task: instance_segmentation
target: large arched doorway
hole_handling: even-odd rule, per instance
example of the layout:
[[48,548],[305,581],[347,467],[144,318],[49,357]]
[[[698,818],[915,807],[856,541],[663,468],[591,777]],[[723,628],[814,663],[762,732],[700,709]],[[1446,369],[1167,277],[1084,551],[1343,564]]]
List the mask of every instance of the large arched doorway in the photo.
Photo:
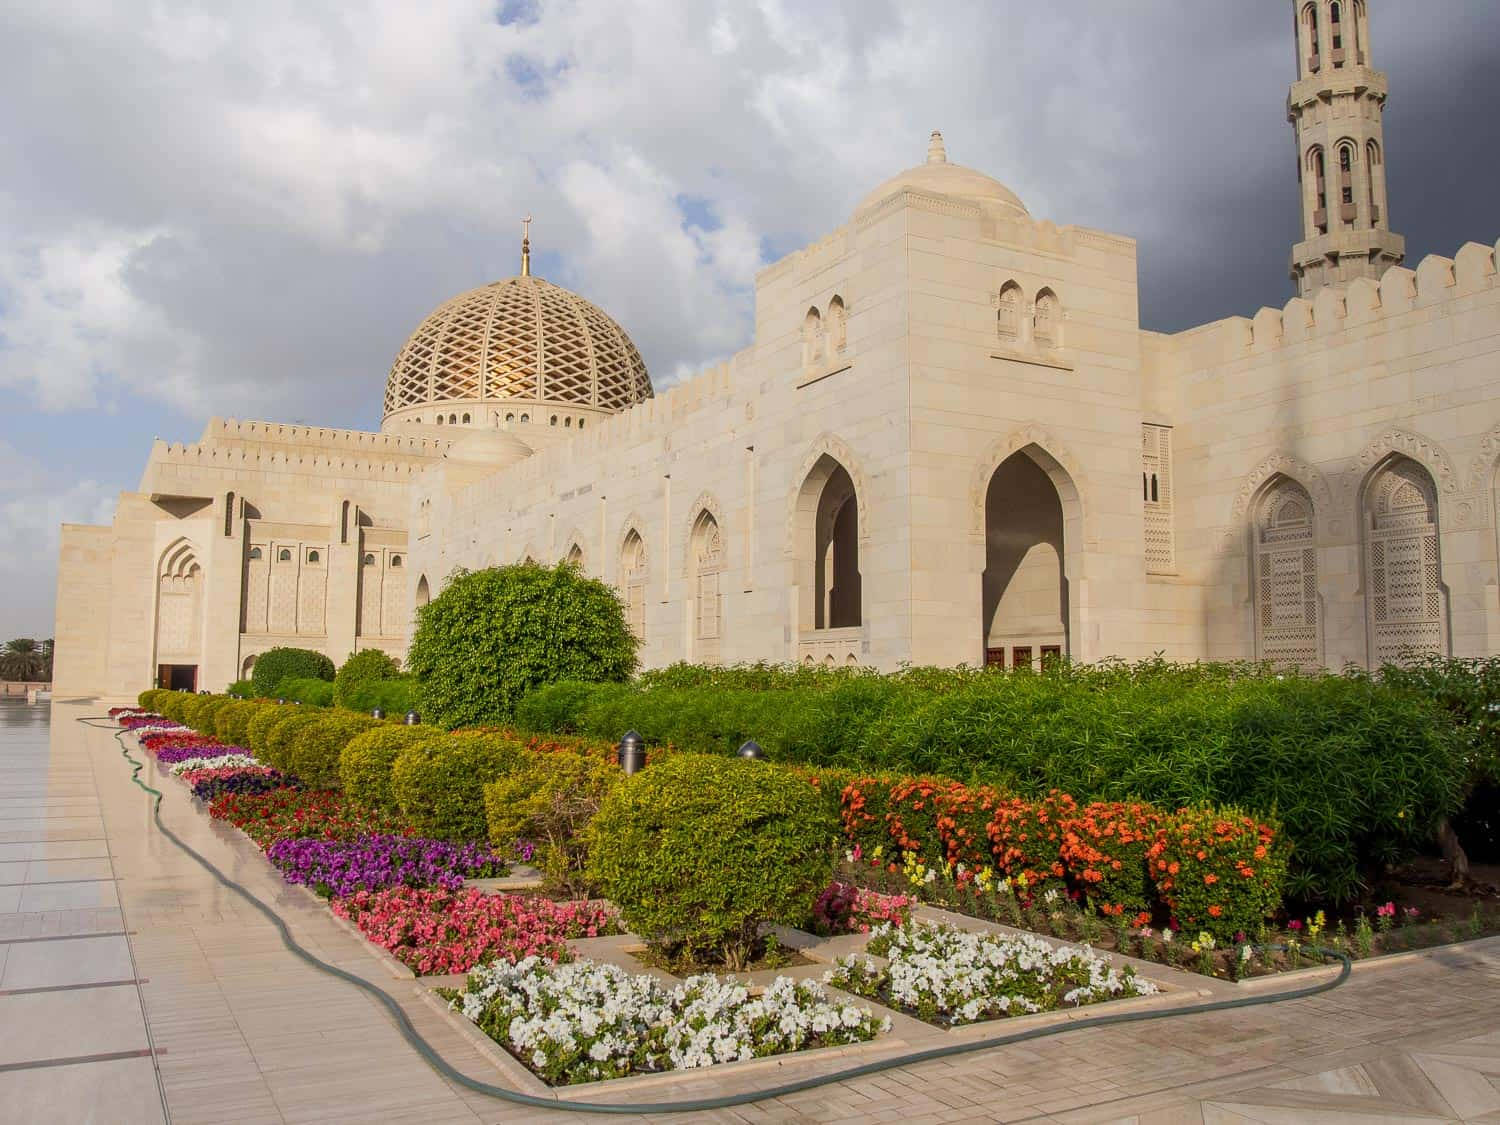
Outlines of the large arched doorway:
[[1277,474],[1260,490],[1252,507],[1251,576],[1255,622],[1255,656],[1260,660],[1312,668],[1320,665],[1322,658],[1321,623],[1322,616],[1318,577],[1314,503],[1305,488],[1288,477]]
[[1070,612],[1068,580],[1065,566],[1064,513],[1062,499],[1049,474],[1024,450],[1007,457],[991,475],[984,499],[985,563],[982,582],[982,613],[986,665],[1033,669],[1069,653]]
[[197,691],[203,639],[203,572],[192,544],[185,540],[178,540],[164,551],[159,569],[155,627],[155,650],[156,680],[159,686],[188,691]]
[[863,624],[862,591],[859,550],[860,533],[858,497],[849,471],[833,457],[823,453],[802,483],[797,497],[794,542],[795,581],[804,593],[800,609],[800,628],[807,630],[856,628]]
[[718,522],[712,513],[703,508],[695,518],[690,537],[690,563],[695,612],[693,631],[695,660],[705,664],[718,664],[721,658],[723,629],[721,580],[725,567],[724,543]]

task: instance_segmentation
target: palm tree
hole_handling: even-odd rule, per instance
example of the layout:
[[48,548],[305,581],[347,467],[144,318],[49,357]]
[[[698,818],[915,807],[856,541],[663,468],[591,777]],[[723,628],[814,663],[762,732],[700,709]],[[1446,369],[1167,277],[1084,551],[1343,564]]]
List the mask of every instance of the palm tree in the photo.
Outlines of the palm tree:
[[41,644],[31,638],[16,638],[6,643],[0,651],[0,678],[13,681],[34,682],[45,682],[50,676],[52,641]]

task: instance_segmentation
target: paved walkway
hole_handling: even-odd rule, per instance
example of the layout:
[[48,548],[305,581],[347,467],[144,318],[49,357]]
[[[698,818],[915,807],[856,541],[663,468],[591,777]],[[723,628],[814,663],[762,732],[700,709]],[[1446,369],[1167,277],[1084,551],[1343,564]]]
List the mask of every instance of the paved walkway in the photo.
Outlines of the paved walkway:
[[[0,1121],[160,1121],[163,1097],[173,1122],[465,1122],[598,1120],[574,1113],[518,1109],[449,1085],[408,1047],[373,1000],[293,959],[268,923],[156,832],[110,734],[72,721],[101,709],[59,703],[54,712],[50,757],[35,725],[0,719],[0,884],[0,1031]],[[1360,968],[1348,985],[1330,994],[1280,1005],[1081,1032],[908,1068],[717,1114],[677,1115],[664,1120],[743,1122],[865,1121],[1264,1122],[1500,1121],[1500,945],[1500,939]],[[394,980],[320,906],[285,888],[249,842],[192,810],[181,788],[168,784],[164,818],[191,843],[281,912],[305,946],[388,990],[451,1063],[482,1081],[501,1082],[498,1073],[440,1016],[413,998],[411,984]],[[650,1100],[711,1095],[809,1073],[807,1063],[745,1075],[703,1073],[631,1095]]]

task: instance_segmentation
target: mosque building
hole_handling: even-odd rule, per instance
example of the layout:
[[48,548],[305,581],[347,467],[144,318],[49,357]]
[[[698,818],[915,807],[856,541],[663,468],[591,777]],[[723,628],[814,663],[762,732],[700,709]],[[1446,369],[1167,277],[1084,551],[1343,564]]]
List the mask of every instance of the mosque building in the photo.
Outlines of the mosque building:
[[122,494],[110,526],[64,525],[58,579],[55,682],[59,693],[130,694],[153,684],[222,689],[275,645],[311,647],[338,661],[365,647],[403,655],[415,615],[457,568],[569,560],[620,591],[645,664],[768,660],[895,668],[902,664],[1037,666],[1052,658],[1266,659],[1301,666],[1371,665],[1414,653],[1500,654],[1500,555],[1496,473],[1500,463],[1500,299],[1494,243],[1403,267],[1404,241],[1390,228],[1382,124],[1388,82],[1374,64],[1363,0],[1298,0],[1295,80],[1289,98],[1305,236],[1290,255],[1296,295],[1282,306],[1168,335],[1140,328],[1136,242],[1125,236],[1039,220],[997,179],[951,161],[936,132],[923,162],[873,188],[841,227],[761,271],[756,279],[754,341],[728,361],[658,395],[626,329],[588,300],[531,274],[525,241],[519,275],[448,299],[413,331],[389,370],[379,433],[213,418],[195,444],[154,444],[137,491]]

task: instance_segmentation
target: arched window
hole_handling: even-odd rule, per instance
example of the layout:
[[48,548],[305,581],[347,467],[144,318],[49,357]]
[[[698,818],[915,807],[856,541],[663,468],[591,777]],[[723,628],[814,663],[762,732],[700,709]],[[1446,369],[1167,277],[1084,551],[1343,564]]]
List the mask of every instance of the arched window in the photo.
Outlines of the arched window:
[[1154,503],[1159,501],[1159,485],[1158,476],[1155,472],[1150,475],[1150,501]]
[[402,556],[398,555],[392,555],[390,561],[391,568],[400,568],[403,564]]
[[1054,348],[1060,345],[1061,308],[1056,295],[1049,289],[1042,289],[1037,296],[1034,318],[1034,338],[1038,346],[1046,348]]
[[558,425],[558,416],[553,414],[550,418],[549,424],[554,427]]
[[530,419],[528,413],[523,413],[520,417],[520,422],[525,423],[529,423]]
[[585,421],[582,417],[578,421],[578,427],[580,430],[584,427]]
[[320,552],[315,549],[307,551],[307,562],[310,564],[318,564],[320,561]]
[[1362,0],[1353,0],[1350,19],[1351,35],[1353,43],[1355,64],[1362,66],[1366,64],[1364,27],[1365,17],[1365,6]]
[[1353,223],[1353,214],[1347,210],[1354,205],[1353,168],[1355,161],[1355,151],[1351,142],[1339,145],[1340,197],[1341,203],[1346,209],[1343,214],[1343,221]]
[[1320,664],[1321,645],[1319,635],[1320,616],[1313,502],[1305,490],[1293,480],[1279,476],[1263,492],[1254,509],[1252,575],[1256,621],[1256,655],[1258,659],[1307,667]]
[[228,537],[233,535],[233,520],[235,496],[235,492],[231,491],[226,494],[225,500],[224,519],[224,535]]
[[1011,280],[1003,286],[998,296],[997,315],[997,332],[1001,342],[1014,343],[1019,342],[1021,327],[1021,311],[1023,296],[1019,285]]
[[1368,199],[1371,224],[1376,226],[1381,219],[1381,212],[1377,184],[1378,170],[1381,164],[1380,146],[1374,139],[1366,143],[1366,172]]
[[704,663],[718,663],[722,630],[722,606],[721,579],[725,564],[723,539],[716,518],[705,509],[696,517],[691,536],[691,550],[696,608],[695,628],[697,656]]
[[835,355],[841,354],[846,350],[847,342],[847,314],[844,302],[840,296],[836,295],[832,298],[829,307],[829,326],[830,348],[831,353]]
[[565,557],[564,561],[568,565],[582,570],[584,565],[584,555],[581,546],[575,542],[570,547]]
[[1342,5],[1339,0],[1335,0],[1330,6],[1330,24],[1332,55],[1332,61],[1335,68],[1342,68],[1344,63]]
[[367,566],[371,566],[375,565],[376,559],[374,553],[367,553],[363,555],[362,561],[362,565]]
[[803,343],[803,366],[813,366],[821,361],[823,349],[823,335],[821,317],[817,309],[813,307],[808,310],[804,318],[802,333]]
[[344,500],[341,506],[341,519],[340,542],[347,543],[348,539],[350,508],[350,501]]
[[1315,190],[1315,207],[1313,222],[1319,233],[1326,234],[1328,229],[1327,216],[1327,196],[1324,153],[1321,146],[1314,146],[1308,151],[1307,164],[1308,170],[1313,177]]
[[290,549],[283,548],[279,550],[277,558],[281,562],[290,562],[292,557]]
[[1419,463],[1398,455],[1371,476],[1365,495],[1364,529],[1366,541],[1365,595],[1370,631],[1371,665],[1402,662],[1428,655],[1447,655],[1446,595],[1441,579],[1437,494],[1431,477]]
[[564,428],[572,428],[572,417],[564,417]]
[[427,605],[430,601],[430,590],[428,582],[425,575],[419,576],[416,592],[416,606],[421,607]]
[[457,424],[457,416],[453,413],[449,413],[448,420],[449,424]]
[[440,413],[437,417],[437,425],[443,425],[445,421],[444,417]]
[[249,552],[248,558],[252,561],[259,561],[264,557],[260,547],[252,547]]
[[645,643],[645,619],[647,572],[645,544],[637,530],[633,528],[627,534],[621,549],[620,566],[620,583],[627,610],[627,620],[637,641]]
[[471,415],[468,413],[464,413],[462,416],[462,422],[465,424],[469,424],[471,421]]
[[505,416],[505,421],[509,423],[514,421],[516,416],[515,416],[514,412],[508,412]]
[[1320,32],[1317,7],[1316,3],[1307,3],[1303,10],[1303,22],[1305,30],[1308,53],[1308,68],[1311,73],[1317,73],[1321,67],[1320,42]]

